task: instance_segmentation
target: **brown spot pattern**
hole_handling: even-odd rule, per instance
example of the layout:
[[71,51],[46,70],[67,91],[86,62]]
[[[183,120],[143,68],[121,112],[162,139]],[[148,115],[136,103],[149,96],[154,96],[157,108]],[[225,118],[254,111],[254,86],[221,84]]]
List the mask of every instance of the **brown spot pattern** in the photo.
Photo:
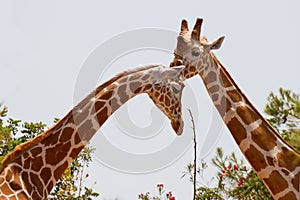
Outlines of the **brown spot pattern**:
[[273,166],[275,166],[274,159],[273,157],[268,156],[266,157],[267,159],[268,165]]
[[221,70],[220,71],[220,80],[219,80],[221,84],[225,87],[229,87],[232,86],[232,82],[231,84],[230,80],[225,73]]
[[195,72],[196,70],[197,69],[193,66],[190,66],[188,71],[191,72]]
[[30,178],[32,185],[36,186],[38,192],[41,196],[43,193],[43,183],[41,181],[40,177],[38,175],[31,173],[30,176]]
[[[33,163],[31,168],[31,169],[35,171],[39,171],[43,165],[44,163],[43,164],[43,159],[40,155],[38,158],[37,156],[34,160],[34,165]],[[31,161],[33,162],[33,160]]]
[[148,84],[144,86],[143,91],[146,91],[152,88],[152,85],[150,84]]
[[17,197],[19,198],[17,199],[24,199],[28,198],[26,194],[23,192],[19,193],[18,193]]
[[97,111],[103,108],[105,104],[105,102],[103,101],[96,101],[94,105],[96,111]]
[[159,98],[159,100],[160,102],[164,102],[165,98],[165,95],[162,94]]
[[25,160],[23,165],[24,169],[29,169],[31,165],[30,159],[27,159]]
[[108,117],[107,110],[107,108],[105,107],[99,112],[98,112],[97,116],[96,114],[98,122],[101,127],[102,123],[103,125],[104,123]]
[[21,190],[22,189],[21,184],[18,180],[17,182],[15,181],[11,182],[10,183],[10,187],[15,191]]
[[218,92],[219,90],[219,86],[217,85],[215,85],[213,86],[208,89],[209,93],[213,94],[214,93]]
[[60,143],[55,146],[51,148],[48,148],[46,152],[46,162],[51,165],[55,165],[61,161],[67,156],[68,152],[68,151],[71,146],[70,142],[69,142],[65,144]]
[[32,156],[35,157],[41,153],[42,152],[42,148],[40,147],[35,147],[37,148],[33,148],[31,151]]
[[268,151],[269,150],[273,149],[276,145],[276,139],[273,133],[272,134],[263,122],[261,125],[251,132],[251,136],[253,141],[261,148]]
[[52,189],[54,185],[52,181],[48,184],[47,189],[47,191],[49,194]]
[[75,142],[74,140],[75,144],[79,144],[81,141],[81,139],[77,132],[76,133],[74,138]]
[[214,103],[215,102],[218,100],[219,97],[219,94],[212,94],[211,97]]
[[146,80],[149,79],[150,75],[149,74],[145,74],[142,78],[142,80]]
[[219,105],[216,104],[216,107],[222,118],[223,117],[224,117],[227,112],[231,109],[231,104],[228,100],[228,99],[223,96],[222,95],[221,101]]
[[44,183],[47,183],[51,177],[52,176],[51,171],[49,168],[44,168],[42,169],[40,174],[42,179]]
[[296,200],[297,199],[295,194],[292,192],[288,192],[286,195],[278,199],[279,200],[294,200],[295,199]]
[[239,94],[237,90],[230,90],[232,91],[227,91],[227,95],[229,96],[232,101],[237,102],[241,102],[243,100],[241,95]]
[[248,125],[254,122],[259,119],[258,115],[252,110],[249,108],[245,106],[241,106],[236,109],[237,113],[242,119],[244,123]]
[[59,134],[56,133],[58,132],[54,132],[51,137],[49,137],[42,141],[41,143],[45,145],[46,146],[54,145],[58,142]]
[[65,170],[68,166],[67,160],[66,162],[65,162],[54,171],[54,177],[57,181],[59,179],[61,175]]
[[130,83],[129,87],[130,85],[130,90],[134,92],[134,93],[138,93],[135,91],[140,87],[142,83],[140,82],[134,82]]
[[287,149],[288,148],[283,147],[281,152],[280,152],[277,154],[278,164],[280,167],[283,167],[289,170],[290,171],[294,171],[294,170],[296,166],[300,166],[300,160],[299,155],[298,155],[294,152]]
[[281,169],[281,173],[282,172],[287,176],[291,173],[289,171],[285,169]]
[[141,76],[141,73],[137,73],[130,75],[129,80],[129,81],[136,80]]
[[168,108],[171,104],[171,102],[170,98],[165,98],[165,104]]
[[293,186],[299,193],[300,191],[300,184],[299,186],[300,181],[299,176],[300,176],[300,172],[299,172],[293,177],[292,182]]
[[[272,192],[275,195],[280,192],[284,190],[284,189],[288,187],[288,184],[286,180],[280,175],[278,171],[272,171],[272,172],[268,178],[264,178],[264,182],[269,186],[269,188]],[[274,184],[275,183],[277,184]]]
[[227,125],[229,129],[232,133],[234,138],[238,145],[240,144],[242,140],[246,139],[247,135],[247,133],[245,129],[241,123],[240,123],[238,119],[234,117],[234,118],[231,119],[227,124]]
[[[22,180],[26,183],[29,183],[29,177],[27,172],[23,172],[22,175]],[[31,192],[31,189],[32,185],[28,184],[26,186],[26,187],[29,193]]]
[[82,150],[83,146],[82,147],[76,148],[73,149],[70,155],[71,158],[75,159],[80,152]]
[[80,112],[81,113],[76,113],[75,117],[74,118],[77,124],[80,124],[82,122],[88,117],[89,113],[89,109],[85,109]]
[[31,193],[31,197],[33,200],[37,200],[41,198],[40,197],[35,190],[32,195]]
[[110,106],[112,110],[112,112],[115,112],[120,106],[118,103],[117,99],[114,98],[110,100],[109,103]]
[[11,170],[8,170],[6,175],[6,179],[9,181],[11,181],[13,177],[13,174]]
[[83,133],[90,129],[92,126],[92,124],[90,120],[85,121],[82,125],[79,126],[78,131],[79,133]]
[[259,151],[252,145],[250,145],[250,146],[245,152],[245,154],[247,158],[251,158],[252,159],[248,161],[250,162],[252,167],[254,168],[256,172],[260,172],[259,171],[267,166],[267,164],[263,154]]
[[204,77],[204,79],[206,83],[206,85],[210,83],[215,82],[217,79],[216,73],[212,71],[208,73],[206,77]]
[[59,141],[63,143],[63,142],[67,142],[70,138],[73,133],[74,129],[73,131],[73,128],[67,127],[65,127],[62,131]]
[[105,93],[101,95],[100,99],[106,100],[110,99],[113,95],[113,90],[109,90],[105,92],[103,92]]
[[1,187],[3,188],[1,188],[3,193],[6,195],[13,193],[12,192],[8,185],[7,184],[3,184],[5,185]]

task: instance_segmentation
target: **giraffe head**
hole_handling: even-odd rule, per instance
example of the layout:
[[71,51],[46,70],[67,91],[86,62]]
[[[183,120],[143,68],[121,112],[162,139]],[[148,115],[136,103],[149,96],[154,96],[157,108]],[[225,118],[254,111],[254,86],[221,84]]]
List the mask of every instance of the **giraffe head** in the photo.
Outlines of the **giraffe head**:
[[[157,107],[171,120],[171,124],[173,129],[176,133],[177,135],[181,135],[183,130],[184,123],[182,117],[181,104],[181,100],[182,92],[184,87],[184,83],[182,82],[183,76],[180,81],[169,79],[167,80],[153,85],[152,89],[147,93]],[[181,72],[184,68],[184,66],[179,66],[177,70],[177,73],[181,74]]]
[[180,33],[177,39],[177,45],[174,51],[175,57],[173,61],[170,65],[170,67],[182,65],[186,65],[186,69],[183,72],[185,78],[189,78],[199,73],[200,74],[207,70],[208,66],[209,57],[212,51],[220,48],[225,37],[223,36],[214,41],[210,42],[203,36],[200,37],[203,19],[198,18],[196,22],[192,31],[189,31],[188,24],[186,20],[182,20]]
[[181,98],[184,85],[183,81],[182,70],[186,67],[182,66],[177,66],[173,68],[169,68],[162,66],[161,68],[157,68],[157,70],[152,72],[152,79],[153,79],[152,83],[151,88],[145,91],[152,100],[155,105],[170,119],[173,130],[175,131],[177,135],[181,135],[183,130],[184,123],[182,118],[181,103]]

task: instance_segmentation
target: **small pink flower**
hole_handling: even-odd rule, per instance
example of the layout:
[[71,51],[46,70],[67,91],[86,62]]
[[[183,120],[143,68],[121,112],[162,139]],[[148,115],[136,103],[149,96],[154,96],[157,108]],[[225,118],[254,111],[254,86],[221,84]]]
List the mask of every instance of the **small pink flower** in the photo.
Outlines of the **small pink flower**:
[[224,178],[223,177],[223,174],[219,174],[220,179]]
[[234,165],[234,170],[237,170],[238,169],[237,165]]
[[240,179],[237,184],[238,184],[239,188],[243,183],[244,179],[244,177],[240,177]]
[[237,183],[239,187],[241,186],[243,182],[242,181],[238,181],[238,183]]
[[230,169],[231,167],[231,165],[229,165],[228,164],[227,169]]
[[226,171],[226,169],[221,170],[222,173],[225,173]]
[[139,198],[143,198],[144,196],[144,194],[139,194],[138,196]]

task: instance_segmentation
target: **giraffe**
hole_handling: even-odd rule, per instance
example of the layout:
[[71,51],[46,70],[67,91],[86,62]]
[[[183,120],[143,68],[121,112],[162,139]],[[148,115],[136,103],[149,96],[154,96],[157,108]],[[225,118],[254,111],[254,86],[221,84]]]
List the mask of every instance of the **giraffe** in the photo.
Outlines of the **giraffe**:
[[177,44],[175,49],[173,62],[170,63],[170,67],[182,65],[186,66],[182,73],[185,79],[189,78],[198,74],[201,78],[215,106],[224,122],[228,128],[241,151],[244,155],[259,177],[267,187],[274,199],[281,200],[287,200],[300,199],[300,190],[299,186],[300,178],[300,154],[285,142],[281,137],[269,124],[252,104],[234,81],[228,72],[225,68],[211,51],[221,47],[224,37],[223,36],[210,43],[205,37],[201,36],[201,28],[203,20],[198,17],[192,31],[189,30],[187,21],[182,19],[180,33],[177,39]]
[[112,78],[99,86],[76,106],[54,126],[45,132],[33,139],[19,146],[4,159],[0,173],[0,199],[7,199],[11,200],[24,199],[46,199],[49,193],[62,174],[96,132],[103,124],[119,107],[138,94],[145,93],[149,96],[162,112],[167,115],[171,122],[173,128],[178,135],[182,134],[183,124],[181,113],[181,104],[180,99],[184,85],[181,80],[183,78],[181,74],[183,66],[176,68],[170,68],[160,65],[155,65],[151,66],[145,66],[130,70],[125,71]]

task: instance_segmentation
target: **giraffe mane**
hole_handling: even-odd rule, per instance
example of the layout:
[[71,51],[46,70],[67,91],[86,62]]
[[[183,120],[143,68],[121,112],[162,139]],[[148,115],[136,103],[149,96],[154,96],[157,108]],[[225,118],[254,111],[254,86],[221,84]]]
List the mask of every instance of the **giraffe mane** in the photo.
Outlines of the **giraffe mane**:
[[248,105],[250,105],[253,110],[258,114],[265,123],[270,130],[272,130],[273,134],[274,132],[275,134],[279,140],[280,140],[285,144],[299,155],[300,155],[300,152],[284,140],[282,137],[271,125],[262,115],[252,103],[247,99],[245,95],[237,85],[230,75],[229,74],[229,73],[224,66],[218,59],[214,54],[215,53],[210,52],[210,54],[213,59],[217,64],[218,65],[222,66],[221,67],[220,69],[222,69],[224,73],[231,82],[235,87],[237,91],[241,94],[246,101]]
[[162,65],[150,65],[146,66],[143,66],[132,69],[125,70],[119,73],[113,77],[109,79],[100,85],[82,100],[72,109],[58,122],[50,128],[44,132],[40,134],[34,138],[19,145],[15,147],[15,148],[12,152],[8,153],[2,161],[0,168],[0,174],[8,164],[13,160],[19,157],[23,152],[27,151],[31,148],[45,139],[50,135],[51,135],[56,128],[61,126],[64,122],[66,119],[70,119],[73,115],[73,111],[88,103],[89,100],[106,87],[120,78],[139,71],[143,71],[146,70],[160,66],[164,66]]

